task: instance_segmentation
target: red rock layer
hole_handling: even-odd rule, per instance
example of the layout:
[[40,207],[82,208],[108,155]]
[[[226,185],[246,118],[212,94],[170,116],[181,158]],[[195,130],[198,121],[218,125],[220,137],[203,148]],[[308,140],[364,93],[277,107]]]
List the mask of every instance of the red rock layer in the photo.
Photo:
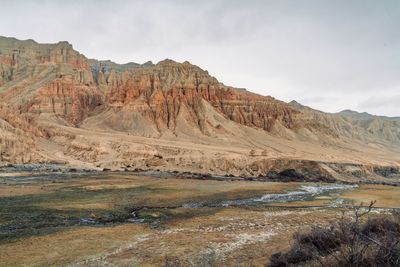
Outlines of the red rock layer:
[[[292,116],[297,113],[285,103],[276,100],[271,97],[265,97],[245,91],[225,86],[212,77],[205,71],[188,63],[181,64],[167,60],[160,63],[153,67],[135,71],[131,77],[121,85],[113,87],[107,99],[108,103],[114,106],[130,105],[134,108],[137,103],[141,100],[140,110],[145,112],[147,117],[158,123],[161,128],[163,124],[169,128],[173,127],[181,106],[186,105],[192,112],[194,121],[203,131],[204,125],[203,115],[204,111],[202,100],[208,101],[213,107],[235,122],[249,126],[270,130],[275,122],[279,120],[287,127],[293,127]],[[143,102],[147,108],[144,111]]]
[[48,85],[40,89],[38,93],[30,104],[28,111],[38,113],[52,113],[60,115],[69,121],[76,124],[83,120],[88,114],[103,103],[101,91],[99,91],[97,87],[74,83],[74,82],[61,79],[57,79]]
[[205,71],[187,62],[177,63],[171,60],[165,60],[155,65],[150,63],[142,66],[135,64],[121,70],[121,64],[118,70],[111,64],[106,68],[96,68],[82,55],[75,51],[69,43],[65,42],[54,44],[38,44],[30,40],[0,39],[4,44],[0,46],[0,86],[5,83],[6,87],[0,87],[0,98],[8,100],[21,110],[25,112],[36,113],[52,113],[62,116],[74,124],[78,124],[87,117],[98,107],[117,109],[122,107],[133,112],[139,112],[148,122],[156,125],[158,129],[175,129],[176,121],[182,107],[185,106],[191,125],[197,125],[203,132],[206,126],[205,115],[207,111],[204,103],[207,102],[219,112],[235,122],[252,127],[258,127],[269,131],[277,120],[287,127],[292,127],[292,116],[297,112],[285,103],[273,99],[223,85]]
[[7,105],[0,103],[0,119],[1,119],[7,122],[12,126],[15,128],[22,130],[25,132],[30,133],[36,136],[41,137],[47,137],[47,133],[45,130],[35,126],[34,119],[34,117],[29,114],[24,113],[17,109]]

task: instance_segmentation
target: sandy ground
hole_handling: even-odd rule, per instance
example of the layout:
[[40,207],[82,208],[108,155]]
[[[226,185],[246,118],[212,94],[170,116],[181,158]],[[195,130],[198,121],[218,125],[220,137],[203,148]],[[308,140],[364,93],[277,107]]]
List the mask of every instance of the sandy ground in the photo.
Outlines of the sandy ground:
[[119,132],[108,129],[94,128],[82,125],[80,129],[55,123],[51,117],[43,117],[40,121],[41,126],[51,131],[52,139],[39,141],[39,147],[43,154],[50,156],[53,160],[68,163],[75,166],[120,169],[126,167],[132,168],[169,170],[219,174],[249,175],[243,170],[250,167],[253,162],[265,159],[297,159],[345,163],[354,163],[370,165],[383,165],[400,166],[400,147],[390,146],[374,143],[363,142],[351,139],[341,138],[332,138],[316,135],[311,137],[293,133],[276,133],[272,135],[262,130],[243,126],[227,121],[225,127],[229,128],[229,134],[209,136],[189,131],[185,134],[174,135],[170,133],[166,133],[157,138],[149,138],[135,135],[125,132]]

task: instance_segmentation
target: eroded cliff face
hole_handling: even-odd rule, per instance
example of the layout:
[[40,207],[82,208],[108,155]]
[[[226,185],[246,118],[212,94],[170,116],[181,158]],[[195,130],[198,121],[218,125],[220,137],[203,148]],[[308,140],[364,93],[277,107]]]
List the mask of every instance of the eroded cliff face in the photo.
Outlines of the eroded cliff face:
[[11,38],[0,37],[0,98],[2,102],[24,113],[38,114],[43,113],[52,113],[63,116],[67,119],[73,122],[78,122],[93,108],[103,102],[97,88],[94,84],[90,65],[85,57],[74,50],[69,42],[60,42],[56,44],[39,44],[31,40],[21,41]]
[[48,138],[48,134],[45,130],[35,126],[34,119],[28,115],[22,113],[18,110],[5,106],[0,103],[0,162],[28,163],[31,162],[46,162],[51,160],[41,152],[36,143],[37,138]]
[[[74,164],[88,164],[92,167],[105,168],[149,169],[193,171],[204,173],[252,176],[267,175],[273,177],[308,175],[318,180],[318,174],[331,179],[332,166],[314,163],[321,159],[327,161],[345,161],[362,164],[400,165],[399,122],[363,121],[358,123],[334,114],[327,114],[277,100],[272,97],[258,95],[245,90],[224,85],[206,71],[188,62],[178,63],[171,60],[165,60],[155,64],[148,62],[144,64],[129,63],[121,65],[112,62],[89,59],[74,50],[71,44],[64,42],[53,44],[39,44],[31,40],[21,41],[11,38],[0,37],[0,147],[3,162],[34,162],[53,161]],[[306,159],[312,161],[295,161],[299,159]],[[252,155],[255,148],[257,156]]]
[[133,110],[141,113],[148,119],[156,124],[158,129],[166,128],[171,129],[175,128],[178,115],[183,105],[188,109],[193,123],[205,134],[207,126],[204,115],[206,111],[202,101],[208,102],[218,111],[231,120],[244,125],[261,128],[267,131],[271,129],[275,121],[280,121],[287,127],[292,127],[292,115],[297,113],[285,103],[276,100],[271,97],[265,97],[223,85],[205,71],[187,62],[182,64],[169,60],[165,60],[152,67],[142,68],[132,72],[130,77],[124,80],[118,85],[112,86],[107,99],[108,103],[114,107],[129,106]]
[[72,79],[65,79],[59,78],[39,90],[37,94],[26,109],[29,112],[40,114],[41,113],[52,113],[58,115],[75,124],[77,124],[90,114],[95,108],[101,106],[103,103],[103,95],[96,86],[90,86],[79,83]]
[[[73,49],[72,45],[67,42],[61,42],[54,44],[39,44],[32,40],[21,41],[13,38],[0,37],[0,101],[18,111],[33,117],[43,114],[53,114],[77,126],[84,125],[96,125],[100,128],[105,126],[116,131],[129,131],[136,134],[155,137],[161,136],[168,131],[178,135],[179,130],[186,131],[188,127],[199,130],[202,134],[209,135],[214,132],[225,132],[224,123],[212,123],[209,118],[216,112],[231,121],[243,125],[262,129],[269,133],[292,138],[300,134],[304,139],[315,140],[349,138],[365,141],[382,142],[386,144],[395,143],[400,140],[399,123],[394,121],[386,121],[378,118],[365,121],[354,121],[335,114],[328,114],[285,103],[268,96],[262,96],[244,90],[226,86],[200,68],[187,62],[179,63],[167,59],[156,64],[149,62],[142,64],[130,63],[121,65],[108,61],[90,60]],[[183,129],[177,129],[178,124],[184,125]],[[88,118],[93,118],[89,123],[83,122]],[[122,118],[120,124],[117,118]]]
[[14,38],[0,37],[0,62],[6,65],[17,67],[23,67],[27,65],[42,64],[69,64],[74,68],[90,68],[86,58],[73,49],[72,45],[65,41],[52,44],[40,44],[32,40],[21,41]]
[[205,71],[187,62],[179,63],[169,60],[165,60],[155,65],[148,63],[141,65],[132,63],[124,65],[118,65],[114,63],[89,60],[74,50],[68,42],[41,45],[29,40],[25,41],[3,38],[0,45],[1,79],[0,96],[24,112],[36,114],[51,113],[58,115],[71,122],[78,125],[96,110],[118,111],[123,108],[127,112],[137,113],[161,133],[166,129],[175,131],[179,113],[184,109],[186,122],[199,129],[203,134],[208,134],[207,123],[204,115],[207,111],[203,101],[208,103],[217,111],[233,121],[247,126],[256,127],[270,131],[277,120],[288,128],[293,126],[292,115],[298,113],[285,103],[280,101],[223,85]]
[[16,108],[0,102],[0,118],[13,128],[18,129],[24,132],[29,133],[34,136],[38,137],[42,137],[44,138],[48,137],[47,132],[39,127],[36,126],[35,119],[31,114],[24,113]]

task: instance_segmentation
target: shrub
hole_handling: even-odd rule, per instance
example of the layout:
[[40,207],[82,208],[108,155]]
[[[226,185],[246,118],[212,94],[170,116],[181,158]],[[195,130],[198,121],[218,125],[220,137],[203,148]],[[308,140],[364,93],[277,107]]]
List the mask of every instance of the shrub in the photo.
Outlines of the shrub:
[[179,267],[184,266],[179,259],[180,258],[170,256],[166,256],[164,259],[163,267]]
[[294,235],[294,242],[291,248],[285,253],[280,252],[272,255],[268,266],[280,267],[306,265],[311,266],[369,266],[373,267],[382,266],[400,266],[400,217],[398,213],[387,214],[371,218],[364,219],[364,216],[369,214],[375,202],[372,202],[366,209],[361,206],[355,207],[353,216],[349,217],[343,214],[339,221],[330,223],[329,227],[315,227],[311,230],[307,232],[299,232]]
[[[197,258],[192,259],[192,264],[189,266],[204,267],[212,267],[216,266],[217,259],[217,255],[215,251],[213,250],[208,250],[203,253]],[[181,259],[177,257],[173,256],[166,256],[163,263],[163,267],[179,267],[188,266],[188,263],[186,263]]]
[[252,157],[256,156],[256,152],[257,154],[256,150],[252,149],[251,149],[249,153],[250,156]]

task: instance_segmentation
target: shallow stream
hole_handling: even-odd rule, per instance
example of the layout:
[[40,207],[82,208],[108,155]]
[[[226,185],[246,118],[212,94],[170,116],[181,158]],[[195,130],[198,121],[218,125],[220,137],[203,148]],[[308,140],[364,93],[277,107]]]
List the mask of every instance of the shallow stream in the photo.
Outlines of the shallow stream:
[[212,207],[218,207],[241,206],[255,206],[265,204],[279,203],[283,203],[297,201],[309,201],[314,199],[319,196],[326,196],[332,194],[337,194],[345,190],[350,190],[358,187],[357,185],[337,184],[321,185],[323,184],[316,184],[312,185],[302,185],[298,190],[294,191],[290,191],[285,193],[273,194],[266,194],[260,197],[251,198],[245,199],[229,200],[216,203],[188,203],[183,205],[182,207],[187,208]]
[[2,184],[4,196],[0,198],[0,228],[0,239],[11,240],[22,236],[39,235],[57,231],[62,228],[83,225],[111,225],[127,223],[145,223],[156,226],[171,220],[184,219],[215,213],[222,209],[232,207],[262,207],[280,203],[284,206],[291,202],[303,201],[308,202],[320,197],[326,197],[335,201],[343,191],[353,190],[358,185],[315,183],[278,183],[239,181],[210,181],[156,177],[148,177],[125,174],[61,173],[38,173],[31,175],[21,172],[12,174],[2,173]]

